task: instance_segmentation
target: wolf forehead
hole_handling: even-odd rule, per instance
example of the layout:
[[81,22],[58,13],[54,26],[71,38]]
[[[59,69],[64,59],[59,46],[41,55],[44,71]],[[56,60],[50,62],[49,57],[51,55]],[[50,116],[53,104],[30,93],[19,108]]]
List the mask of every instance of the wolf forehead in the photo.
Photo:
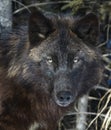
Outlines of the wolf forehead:
[[71,34],[71,32],[67,33],[67,30],[66,29],[62,30],[62,29],[60,30],[55,32],[47,38],[41,42],[39,46],[35,46],[29,51],[32,53],[38,53],[39,55],[40,51],[42,54],[44,51],[45,49],[45,51],[48,50],[48,51],[58,53],[58,51],[67,53],[68,50],[74,52],[72,51],[76,51],[78,49],[82,49],[82,46],[85,46],[81,43],[83,42],[78,38],[77,37],[75,34]]
[[[36,61],[39,61],[41,57],[45,55],[49,55],[53,54],[58,55],[59,59],[61,56],[61,55],[65,55],[66,57],[66,54],[71,53],[73,54],[79,51],[84,52],[88,53],[93,58],[95,55],[94,51],[86,45],[84,43],[82,40],[83,39],[78,38],[78,37],[75,33],[71,31],[71,27],[69,27],[70,22],[69,21],[71,17],[64,17],[62,16],[57,19],[56,18],[56,23],[55,27],[57,27],[57,31],[55,28],[55,31],[48,37],[42,41],[39,45],[35,46],[31,49],[30,50],[29,56]],[[87,49],[87,52],[86,51]]]

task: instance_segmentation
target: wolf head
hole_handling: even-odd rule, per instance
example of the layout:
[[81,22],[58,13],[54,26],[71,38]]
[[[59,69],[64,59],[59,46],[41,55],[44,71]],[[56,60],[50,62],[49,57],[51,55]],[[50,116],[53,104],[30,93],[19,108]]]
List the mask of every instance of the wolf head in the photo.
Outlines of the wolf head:
[[[47,94],[58,106],[65,107],[69,106],[72,103],[79,97],[88,92],[91,88],[99,83],[101,79],[102,72],[101,57],[95,47],[98,41],[99,31],[99,24],[97,16],[95,14],[91,13],[83,17],[74,18],[73,16],[69,16],[50,14],[44,14],[39,11],[36,11],[31,14],[29,21],[29,27],[28,31],[29,39],[29,45],[28,49],[24,51],[24,53],[19,54],[19,58],[17,57],[13,59],[14,63],[11,66],[9,70],[10,73],[14,71],[15,72],[13,76],[17,78],[16,82],[25,88],[33,91],[41,97]],[[19,53],[19,49],[18,52]]]

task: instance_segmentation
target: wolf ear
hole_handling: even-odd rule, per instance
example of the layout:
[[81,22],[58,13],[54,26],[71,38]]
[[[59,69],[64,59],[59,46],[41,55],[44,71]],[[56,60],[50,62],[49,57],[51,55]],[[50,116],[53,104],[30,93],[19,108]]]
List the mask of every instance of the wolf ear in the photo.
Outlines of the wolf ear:
[[36,10],[36,11],[34,10],[31,15],[29,19],[29,38],[30,44],[35,45],[39,44],[42,40],[46,39],[46,36],[47,38],[49,34],[52,33],[53,29],[53,26],[51,20],[49,19],[40,12],[41,11]]
[[78,20],[77,20],[74,26],[74,31],[78,36],[79,37],[85,41],[89,43],[91,43],[96,44],[98,40],[99,34],[99,23],[98,19],[96,15],[92,13],[90,13],[88,14],[82,18]]

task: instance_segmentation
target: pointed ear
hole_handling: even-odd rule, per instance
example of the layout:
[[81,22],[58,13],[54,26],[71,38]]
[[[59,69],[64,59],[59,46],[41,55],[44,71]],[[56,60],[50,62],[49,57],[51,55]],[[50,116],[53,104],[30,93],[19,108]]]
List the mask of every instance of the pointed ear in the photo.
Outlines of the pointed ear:
[[40,12],[41,11],[36,10],[36,11],[34,10],[31,15],[29,19],[29,40],[31,45],[35,45],[40,44],[41,41],[47,38],[49,34],[53,32],[53,25],[50,19],[49,19]]
[[74,26],[74,31],[78,36],[79,37],[85,41],[89,43],[91,43],[96,44],[98,40],[99,34],[99,23],[98,19],[96,15],[92,13],[91,13],[89,14],[88,14],[82,18],[76,21],[75,25]]

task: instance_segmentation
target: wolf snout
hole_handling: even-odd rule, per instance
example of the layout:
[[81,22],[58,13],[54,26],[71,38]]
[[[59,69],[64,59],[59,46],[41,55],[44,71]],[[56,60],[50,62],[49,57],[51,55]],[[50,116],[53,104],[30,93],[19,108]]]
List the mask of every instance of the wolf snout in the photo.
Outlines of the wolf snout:
[[65,107],[72,103],[73,101],[73,94],[69,91],[61,91],[59,92],[58,92],[56,96],[57,98],[57,104],[60,106]]

